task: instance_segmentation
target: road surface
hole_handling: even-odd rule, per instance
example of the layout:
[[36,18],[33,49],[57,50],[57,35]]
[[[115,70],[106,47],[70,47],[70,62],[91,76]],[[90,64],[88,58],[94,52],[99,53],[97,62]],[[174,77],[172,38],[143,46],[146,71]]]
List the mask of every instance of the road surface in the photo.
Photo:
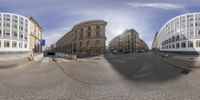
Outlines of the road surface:
[[181,73],[182,70],[166,63],[161,60],[158,56],[150,52],[148,53],[137,53],[121,55],[116,55],[108,57],[97,57],[78,59],[77,61],[61,59],[58,59],[58,62],[53,62],[50,58],[46,57],[41,60],[32,62],[28,64],[21,66],[9,69],[0,69],[0,99],[5,100],[199,100],[200,96],[200,72],[192,72],[186,75]]

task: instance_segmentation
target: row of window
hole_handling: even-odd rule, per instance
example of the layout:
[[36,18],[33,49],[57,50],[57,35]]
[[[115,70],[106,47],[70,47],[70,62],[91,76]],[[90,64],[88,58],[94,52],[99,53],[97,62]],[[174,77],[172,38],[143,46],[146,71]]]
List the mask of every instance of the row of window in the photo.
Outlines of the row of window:
[[[186,41],[188,42],[183,41],[185,42],[182,42],[178,43],[180,42],[176,43],[170,44],[166,46],[162,46],[162,49],[173,49],[177,48],[175,49],[182,48],[194,48],[194,45],[193,41]],[[197,40],[196,43],[196,47],[199,48],[200,48],[200,40]],[[187,45],[186,46],[186,44],[187,44]]]
[[[28,32],[28,26],[23,27],[23,25],[19,25],[19,29],[19,30],[23,31],[25,28],[25,32]],[[11,24],[6,22],[5,22],[4,21],[3,27],[8,27],[9,29]],[[17,29],[18,27],[18,25],[15,23],[13,23],[12,26],[12,28]],[[2,25],[0,21],[0,23],[0,28]]]
[[[2,30],[0,30],[0,35],[3,34],[5,36],[10,36],[11,32],[10,34],[10,30],[3,30],[3,33]],[[25,40],[27,40],[27,35],[25,33],[25,37],[22,32],[19,32],[19,37],[22,38],[24,37]],[[12,36],[17,37],[18,35],[16,30],[12,30]]]
[[[18,21],[18,17],[16,16],[12,18],[12,21],[17,23],[19,21],[21,25],[22,23],[23,25],[24,18],[22,18],[20,17]],[[11,21],[11,18],[9,17],[5,17],[4,15],[3,20],[6,21]],[[0,22],[2,19],[0,14],[0,16]],[[25,20],[26,23],[28,23],[28,20]]]
[[[171,40],[173,42],[181,40],[185,40],[186,39],[186,35],[184,34],[187,34],[188,39],[189,38],[193,38],[194,36],[194,31],[192,30],[190,30],[186,32],[188,33],[185,33],[185,31],[182,31],[181,34],[177,35],[178,36],[173,36],[167,40],[163,41],[162,44],[163,45],[168,44],[166,43],[171,43]],[[199,38],[198,37],[200,36],[200,30],[196,30],[195,34],[196,32],[195,37]]]
[[[17,48],[17,43],[18,45],[19,48],[23,48],[23,43],[22,42],[16,43],[18,42],[16,41],[11,41],[13,42],[8,41],[4,41],[3,44],[4,44],[4,48],[10,48],[11,46],[11,42],[12,44],[12,48]],[[24,48],[27,48],[27,44],[25,42],[24,44]],[[0,47],[2,47],[2,44],[0,40]]]

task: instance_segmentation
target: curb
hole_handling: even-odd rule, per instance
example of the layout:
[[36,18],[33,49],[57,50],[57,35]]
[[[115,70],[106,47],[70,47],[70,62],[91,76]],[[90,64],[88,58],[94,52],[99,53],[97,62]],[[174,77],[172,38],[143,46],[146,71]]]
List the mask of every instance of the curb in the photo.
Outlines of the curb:
[[[11,61],[4,61],[0,62],[4,64],[2,64],[0,64],[0,69],[7,69],[20,66],[21,65],[29,63],[28,62],[27,58],[23,58],[23,59]],[[3,63],[7,63],[5,64]]]
[[[0,62],[1,63],[10,63],[8,64],[0,64],[0,70],[3,69],[8,69],[17,67],[22,66],[26,64],[28,64],[34,61],[40,61],[43,57],[42,58],[38,58],[37,60],[30,61],[29,62],[27,58],[24,58],[19,60],[15,60],[15,63],[11,63],[8,61],[4,61]],[[12,61],[11,60],[11,62],[12,62]]]
[[177,65],[168,61],[163,59],[162,57],[161,59],[162,61],[173,66],[177,68],[182,69],[182,72],[180,73],[187,74],[189,74],[192,70],[193,72],[192,68],[188,68]]
[[11,68],[16,67],[20,64],[16,63],[12,63],[14,64],[10,64],[0,65],[0,69],[7,69]]
[[189,69],[191,68],[182,67],[168,61],[163,58],[161,58],[161,60],[167,63],[176,67],[180,69]]

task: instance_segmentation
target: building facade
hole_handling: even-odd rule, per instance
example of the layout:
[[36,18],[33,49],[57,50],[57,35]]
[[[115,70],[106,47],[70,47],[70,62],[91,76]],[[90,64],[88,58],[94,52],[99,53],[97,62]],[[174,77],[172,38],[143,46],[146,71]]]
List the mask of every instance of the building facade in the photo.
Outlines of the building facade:
[[28,39],[29,33],[29,19],[23,16],[15,14],[9,13],[0,13],[0,52],[25,52],[29,51],[29,37]]
[[189,14],[184,14],[171,19],[161,28],[157,36],[157,46],[161,51],[165,51],[186,52],[199,52],[200,50],[200,13],[187,13]]
[[137,32],[133,29],[128,29],[130,30],[127,30],[123,33],[117,36],[110,41],[109,46],[109,50],[113,53],[126,53],[133,52],[137,52],[137,45],[136,45],[139,40],[139,36]]
[[157,48],[157,36],[158,32],[156,32],[155,36],[152,43],[152,50],[157,50],[158,46]]
[[149,50],[149,49],[146,43],[141,39],[139,39],[137,43],[137,51],[140,52],[145,52]]
[[30,50],[32,50],[34,52],[42,52],[42,47],[40,43],[40,42],[42,38],[42,28],[33,17],[30,17],[29,20],[30,27],[28,28],[30,28],[29,39],[30,43],[29,41],[29,46]]
[[107,24],[104,20],[88,20],[90,21],[83,22],[76,25],[67,33],[61,38],[56,42],[56,47],[57,51],[58,51],[69,54],[82,54],[93,55],[97,55],[104,54],[105,52],[106,47],[105,44],[106,39],[105,32],[105,28]]

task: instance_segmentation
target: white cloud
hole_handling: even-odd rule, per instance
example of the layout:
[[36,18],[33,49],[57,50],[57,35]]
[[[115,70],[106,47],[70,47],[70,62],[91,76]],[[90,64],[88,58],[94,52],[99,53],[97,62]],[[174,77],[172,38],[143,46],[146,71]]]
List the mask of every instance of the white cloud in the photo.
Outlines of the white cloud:
[[125,4],[133,8],[156,8],[168,10],[175,9],[182,9],[185,7],[182,5],[167,3],[140,3],[130,2]]

